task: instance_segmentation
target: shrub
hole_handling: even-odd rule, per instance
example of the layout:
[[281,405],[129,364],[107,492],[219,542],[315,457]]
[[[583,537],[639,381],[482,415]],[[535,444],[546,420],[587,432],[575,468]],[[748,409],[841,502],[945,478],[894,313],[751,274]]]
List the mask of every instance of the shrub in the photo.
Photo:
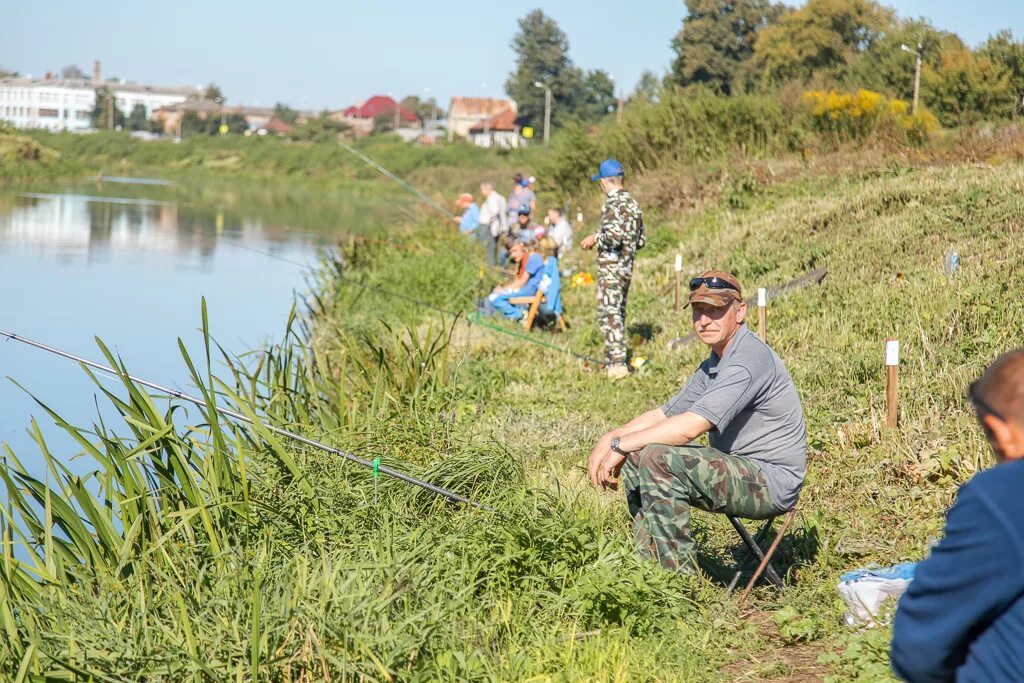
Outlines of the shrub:
[[902,100],[888,98],[877,92],[861,89],[855,92],[845,93],[834,91],[808,91],[803,93],[802,101],[812,129],[828,136],[836,143],[865,140],[870,137],[897,138],[915,143],[924,142],[938,127],[938,122],[931,113],[923,109],[914,114],[908,114],[909,104]]

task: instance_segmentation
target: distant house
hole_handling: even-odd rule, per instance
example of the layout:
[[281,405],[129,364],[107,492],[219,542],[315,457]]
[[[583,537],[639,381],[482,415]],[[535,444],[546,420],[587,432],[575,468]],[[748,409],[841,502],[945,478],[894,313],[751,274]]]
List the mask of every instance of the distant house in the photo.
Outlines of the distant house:
[[141,105],[148,116],[161,107],[181,102],[197,94],[196,88],[187,87],[161,87],[110,80],[100,80],[100,62],[95,61],[92,79],[74,78],[55,78],[49,73],[41,79],[10,77],[0,78],[0,122],[7,122],[19,128],[39,128],[57,131],[84,131],[93,129],[91,116],[99,90],[115,101],[118,108],[127,116],[135,107]]
[[191,112],[196,113],[199,118],[204,120],[211,115],[219,115],[222,109],[221,105],[211,100],[191,98],[184,101],[160,107],[152,111],[152,119],[161,125],[163,132],[167,134],[173,134],[180,133],[181,122],[186,113]]
[[469,129],[469,138],[477,147],[517,148],[526,144],[521,134],[521,127],[517,123],[517,115],[515,111],[508,109],[491,118],[476,124]]
[[286,135],[294,129],[292,125],[273,116],[270,120],[256,130],[257,135],[264,135],[268,134],[277,135]]
[[450,142],[457,135],[466,138],[470,138],[470,129],[478,124],[482,124],[506,111],[517,114],[517,107],[515,102],[508,99],[473,97],[453,97],[450,102],[448,120],[448,135]]
[[392,98],[388,96],[376,95],[361,103],[351,106],[346,109],[332,113],[331,118],[349,125],[357,136],[366,136],[373,132],[378,118],[382,116],[389,116],[393,118],[397,112],[399,120],[399,127],[418,129],[422,126],[416,113],[402,106]]
[[[175,134],[179,132],[182,119],[187,112],[194,112],[202,121],[212,116],[241,116],[246,122],[249,134],[255,133],[264,135],[268,132],[280,134],[290,132],[292,126],[275,118],[275,108],[255,107],[243,105],[225,106],[212,100],[193,98],[154,110],[152,118],[161,124],[163,131],[168,134]],[[309,115],[300,113],[299,119]],[[288,130],[282,131],[282,126],[286,126]]]

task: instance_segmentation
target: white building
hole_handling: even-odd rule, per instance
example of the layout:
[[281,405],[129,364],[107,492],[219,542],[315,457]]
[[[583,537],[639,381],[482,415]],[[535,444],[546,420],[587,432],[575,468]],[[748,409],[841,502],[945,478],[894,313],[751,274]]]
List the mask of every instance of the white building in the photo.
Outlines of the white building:
[[20,128],[41,128],[57,131],[79,131],[92,129],[90,116],[95,104],[96,90],[101,88],[115,98],[119,109],[127,117],[138,103],[145,107],[147,120],[155,109],[185,101],[188,97],[197,95],[198,91],[192,88],[168,88],[126,83],[93,81],[86,79],[56,79],[0,78],[0,119]]

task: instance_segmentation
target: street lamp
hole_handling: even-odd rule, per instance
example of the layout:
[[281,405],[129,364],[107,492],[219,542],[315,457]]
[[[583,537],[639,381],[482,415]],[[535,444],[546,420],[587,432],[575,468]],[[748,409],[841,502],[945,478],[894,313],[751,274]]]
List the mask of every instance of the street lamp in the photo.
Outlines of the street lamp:
[[223,105],[223,98],[219,96],[214,98],[214,102],[220,105],[221,121],[219,131],[221,135],[226,134],[225,127],[226,129],[226,114]]
[[916,56],[916,60],[914,91],[913,98],[912,113],[916,115],[918,108],[921,70],[922,62],[922,43],[917,43],[917,50],[912,49],[905,44],[900,45],[902,50]]
[[550,130],[550,121],[552,102],[552,93],[550,88],[546,85],[538,81],[534,81],[534,86],[543,89],[545,92],[545,105],[544,128],[544,142],[546,146],[549,142]]

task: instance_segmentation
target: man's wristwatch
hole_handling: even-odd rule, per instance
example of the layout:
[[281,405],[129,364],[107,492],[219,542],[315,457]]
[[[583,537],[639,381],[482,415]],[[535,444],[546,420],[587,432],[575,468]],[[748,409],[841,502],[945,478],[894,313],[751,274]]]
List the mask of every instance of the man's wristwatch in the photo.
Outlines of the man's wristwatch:
[[614,451],[619,454],[624,456],[628,456],[628,452],[624,451],[619,448],[619,444],[622,438],[617,436],[612,439],[610,447]]

